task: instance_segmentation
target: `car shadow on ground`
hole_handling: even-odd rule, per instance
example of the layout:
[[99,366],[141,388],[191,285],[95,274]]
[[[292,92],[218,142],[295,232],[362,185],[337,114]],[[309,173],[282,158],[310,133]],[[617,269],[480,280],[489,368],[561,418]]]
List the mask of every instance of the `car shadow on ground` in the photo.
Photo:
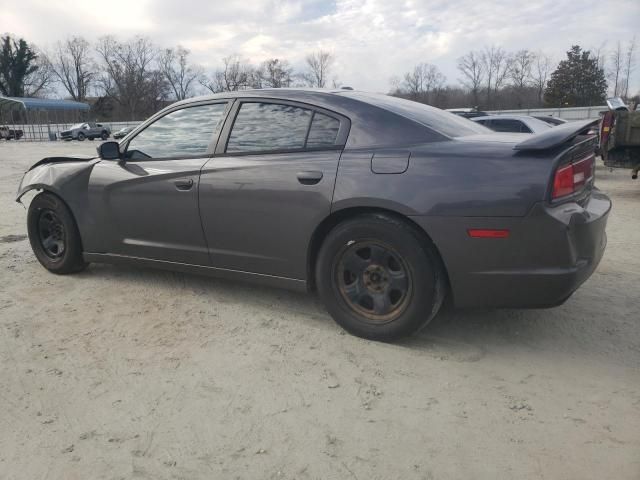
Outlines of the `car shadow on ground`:
[[[500,350],[507,346],[510,350],[533,352],[553,350],[580,356],[581,353],[599,354],[604,357],[615,357],[622,347],[624,332],[614,332],[612,336],[606,334],[606,326],[599,322],[585,319],[586,314],[593,316],[595,312],[585,312],[575,299],[571,299],[564,305],[551,309],[529,310],[506,310],[494,309],[462,310],[453,308],[448,301],[436,318],[422,331],[412,337],[396,342],[397,346],[414,350],[424,350],[430,354],[456,358],[462,361],[477,361],[488,352]],[[167,299],[186,293],[206,296],[225,303],[235,303],[282,318],[286,322],[308,322],[310,326],[335,332],[337,327],[316,295],[203,276],[144,268],[104,265],[93,265],[80,275],[104,282],[118,281],[124,289],[134,286],[154,285],[154,289],[166,290]],[[636,348],[632,345],[633,340],[628,340],[627,347]]]

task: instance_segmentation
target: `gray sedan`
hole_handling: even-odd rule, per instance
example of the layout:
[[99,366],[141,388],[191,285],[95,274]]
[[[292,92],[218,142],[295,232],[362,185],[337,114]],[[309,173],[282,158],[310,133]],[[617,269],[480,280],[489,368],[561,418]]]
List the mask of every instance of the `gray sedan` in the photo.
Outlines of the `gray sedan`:
[[139,126],[122,141],[101,143],[95,158],[51,157],[34,164],[20,182],[17,201],[29,190],[41,191],[30,204],[26,220],[34,255],[47,270],[59,274],[80,272],[91,262],[133,264],[263,283],[296,289],[317,291],[333,318],[348,331],[367,338],[389,341],[419,330],[435,316],[447,296],[458,307],[548,307],[562,303],[589,277],[599,263],[606,243],[605,228],[611,202],[594,187],[594,139],[582,135],[594,122],[575,122],[530,136],[495,133],[474,122],[425,105],[383,95],[344,90],[275,89],[231,92],[174,103]]

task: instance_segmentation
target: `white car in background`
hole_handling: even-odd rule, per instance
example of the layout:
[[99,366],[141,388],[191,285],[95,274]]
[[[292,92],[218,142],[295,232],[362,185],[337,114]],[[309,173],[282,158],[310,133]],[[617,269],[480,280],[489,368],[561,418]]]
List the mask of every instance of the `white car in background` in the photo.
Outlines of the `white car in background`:
[[554,127],[548,123],[530,116],[520,115],[492,115],[470,118],[470,120],[481,124],[495,131],[500,132],[525,133],[531,133],[535,134],[544,132]]

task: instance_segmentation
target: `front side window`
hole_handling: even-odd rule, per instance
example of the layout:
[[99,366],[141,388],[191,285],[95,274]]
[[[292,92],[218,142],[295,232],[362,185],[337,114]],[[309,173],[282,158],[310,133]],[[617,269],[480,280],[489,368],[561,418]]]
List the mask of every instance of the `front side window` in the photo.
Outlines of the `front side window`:
[[127,149],[127,158],[133,159],[160,158],[193,157],[206,155],[208,146],[221,127],[227,103],[216,103],[218,104],[203,105],[188,107],[172,112],[162,117],[144,129],[129,142]]
[[303,149],[312,114],[310,110],[289,105],[257,102],[247,102],[242,104],[235,120],[227,145],[226,151],[231,153],[282,150]]

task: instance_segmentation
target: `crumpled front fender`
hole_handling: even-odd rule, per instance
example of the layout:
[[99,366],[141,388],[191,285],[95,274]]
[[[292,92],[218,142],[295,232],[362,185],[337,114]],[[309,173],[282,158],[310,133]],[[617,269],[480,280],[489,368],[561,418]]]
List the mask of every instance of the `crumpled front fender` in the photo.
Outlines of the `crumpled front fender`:
[[49,190],[56,194],[70,203],[86,197],[89,177],[93,167],[101,159],[97,158],[85,158],[55,157],[41,160],[32,166],[24,175],[18,188],[16,202],[20,203],[24,194],[31,190]]

